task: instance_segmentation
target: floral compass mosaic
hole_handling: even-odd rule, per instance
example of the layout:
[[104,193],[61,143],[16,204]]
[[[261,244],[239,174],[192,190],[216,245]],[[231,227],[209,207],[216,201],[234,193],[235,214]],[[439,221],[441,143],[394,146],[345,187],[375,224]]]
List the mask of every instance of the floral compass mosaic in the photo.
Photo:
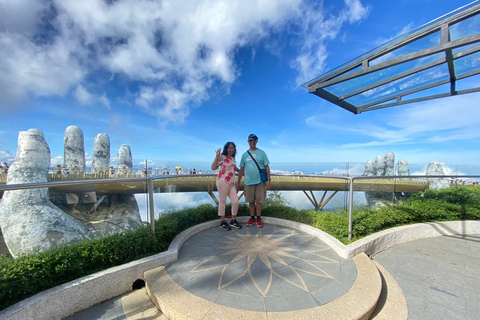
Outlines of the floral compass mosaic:
[[187,240],[179,251],[179,260],[166,266],[167,272],[175,282],[194,295],[229,307],[255,311],[290,311],[316,307],[332,301],[345,294],[352,286],[356,278],[356,268],[352,259],[342,259],[327,245],[316,237],[292,228],[269,224],[265,224],[264,228],[260,229],[255,226],[248,228],[244,225],[242,229],[225,231],[218,227],[199,232]]

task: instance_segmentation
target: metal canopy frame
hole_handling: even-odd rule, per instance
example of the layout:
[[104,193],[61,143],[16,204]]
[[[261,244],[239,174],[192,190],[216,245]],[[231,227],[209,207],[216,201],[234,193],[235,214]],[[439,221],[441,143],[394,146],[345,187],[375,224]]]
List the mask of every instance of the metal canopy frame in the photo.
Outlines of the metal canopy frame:
[[477,0],[430,22],[375,49],[333,70],[302,85],[312,93],[355,114],[399,105],[480,91],[479,81],[472,81],[474,76],[480,75],[480,0]]

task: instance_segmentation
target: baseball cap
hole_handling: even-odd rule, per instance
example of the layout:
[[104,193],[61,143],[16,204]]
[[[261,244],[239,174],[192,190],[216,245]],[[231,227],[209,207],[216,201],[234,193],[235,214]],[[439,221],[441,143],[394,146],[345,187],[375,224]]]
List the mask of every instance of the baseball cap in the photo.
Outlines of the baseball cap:
[[248,139],[251,139],[258,140],[258,137],[254,134],[250,134],[248,137]]

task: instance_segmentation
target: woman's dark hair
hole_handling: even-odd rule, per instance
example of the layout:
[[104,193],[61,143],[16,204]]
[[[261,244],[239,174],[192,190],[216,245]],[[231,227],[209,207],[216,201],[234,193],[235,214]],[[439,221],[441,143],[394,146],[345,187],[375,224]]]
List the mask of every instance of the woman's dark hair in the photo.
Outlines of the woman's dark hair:
[[233,157],[235,157],[236,153],[236,147],[235,143],[231,142],[227,142],[224,147],[222,153],[222,155],[226,156],[227,154],[228,156],[228,149],[230,145],[231,143],[235,149],[235,151],[232,156]]

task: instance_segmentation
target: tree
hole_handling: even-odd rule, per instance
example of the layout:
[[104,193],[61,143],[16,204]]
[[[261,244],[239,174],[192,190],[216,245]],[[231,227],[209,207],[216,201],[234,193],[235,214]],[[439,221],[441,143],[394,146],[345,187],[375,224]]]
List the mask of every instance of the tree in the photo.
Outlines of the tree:
[[267,195],[267,197],[264,206],[273,206],[271,205],[280,206],[289,206],[289,202],[284,198],[280,191],[269,191]]

